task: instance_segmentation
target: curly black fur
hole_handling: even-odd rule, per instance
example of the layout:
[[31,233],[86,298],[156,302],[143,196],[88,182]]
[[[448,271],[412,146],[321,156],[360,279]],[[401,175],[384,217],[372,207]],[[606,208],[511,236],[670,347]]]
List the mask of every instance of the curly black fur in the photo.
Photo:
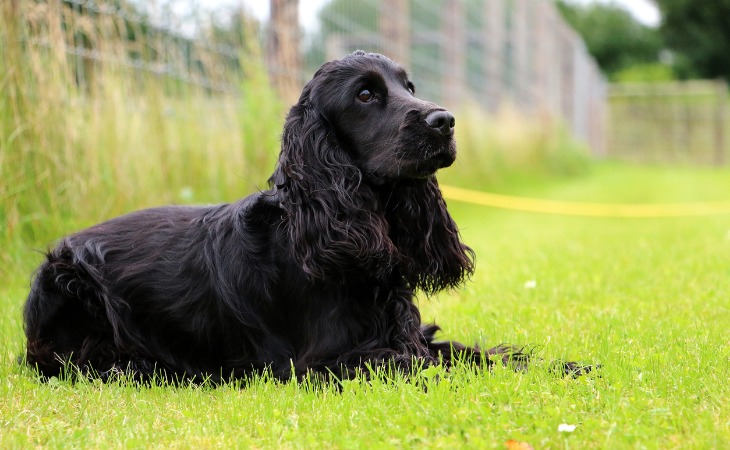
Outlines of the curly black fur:
[[142,377],[158,372],[174,378],[219,380],[240,377],[268,368],[279,379],[315,372],[347,375],[373,364],[395,364],[402,368],[452,359],[456,353],[477,359],[480,351],[452,342],[434,343],[435,326],[423,327],[413,294],[418,289],[428,294],[460,285],[473,270],[474,253],[461,242],[456,224],[449,215],[434,174],[454,161],[453,117],[440,106],[417,99],[404,70],[384,56],[359,51],[321,66],[287,116],[278,165],[269,181],[270,189],[233,203],[207,207],[165,207],[142,210],[97,225],[64,238],[38,270],[24,310],[28,363],[46,376],[58,375],[69,362],[88,375],[127,372]]

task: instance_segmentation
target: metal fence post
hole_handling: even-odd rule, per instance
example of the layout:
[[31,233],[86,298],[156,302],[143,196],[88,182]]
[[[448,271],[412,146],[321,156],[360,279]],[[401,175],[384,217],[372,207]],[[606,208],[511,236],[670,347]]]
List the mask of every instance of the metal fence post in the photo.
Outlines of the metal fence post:
[[282,97],[287,102],[296,101],[300,88],[301,56],[299,47],[300,35],[298,16],[298,0],[270,0],[270,9],[271,13],[269,34],[267,45],[267,55],[270,74],[272,83]]

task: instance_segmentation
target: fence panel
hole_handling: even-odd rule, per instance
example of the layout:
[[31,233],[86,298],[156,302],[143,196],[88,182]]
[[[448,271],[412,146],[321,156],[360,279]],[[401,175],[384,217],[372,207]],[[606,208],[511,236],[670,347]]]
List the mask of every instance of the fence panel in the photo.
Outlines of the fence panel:
[[308,39],[309,46],[302,76],[303,82],[319,64],[358,49],[385,53],[408,67],[421,96],[455,109],[468,104],[475,104],[489,111],[496,111],[507,103],[528,113],[547,114],[560,119],[599,155],[604,151],[603,127],[605,96],[605,81],[580,38],[563,20],[552,1],[548,0],[363,0],[358,2],[337,1],[325,6],[320,15],[322,22],[319,32]]
[[[211,92],[234,94],[238,92],[238,80],[242,72],[240,57],[240,45],[223,44],[192,37],[180,32],[175,15],[167,10],[164,14],[147,5],[131,7],[129,3],[82,0],[51,0],[47,1],[19,1],[16,13],[27,25],[27,33],[22,38],[29,47],[50,54],[66,54],[68,67],[78,86],[90,92],[102,85],[104,68],[130,72],[130,80],[151,76],[166,80],[173,91],[176,86],[192,86]],[[201,28],[199,22],[194,28]]]
[[730,105],[727,86],[724,81],[693,81],[685,82],[650,84],[627,84],[610,86],[608,98],[609,109],[608,120],[607,147],[609,156],[640,162],[676,163],[689,163],[711,165],[725,165],[730,159],[726,130],[730,129]]

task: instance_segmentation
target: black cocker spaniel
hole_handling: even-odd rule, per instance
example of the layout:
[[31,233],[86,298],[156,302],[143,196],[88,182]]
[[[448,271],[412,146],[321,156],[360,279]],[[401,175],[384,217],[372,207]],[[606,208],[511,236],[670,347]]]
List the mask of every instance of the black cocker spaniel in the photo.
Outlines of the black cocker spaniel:
[[438,169],[450,166],[456,157],[453,115],[438,105],[418,99],[404,69],[382,55],[358,51],[342,59],[326,63],[316,73],[286,117],[278,165],[269,180],[269,189],[231,204],[204,207],[172,206],[142,210],[104,222],[64,238],[38,270],[24,310],[27,345],[26,362],[46,377],[61,374],[68,363],[90,377],[124,372],[143,379],[157,372],[169,378],[226,380],[269,369],[280,380],[313,373],[346,377],[367,367],[388,364],[407,370],[414,364],[450,363],[457,353],[473,360],[481,358],[480,350],[452,342],[434,342],[435,325],[423,326],[413,295],[417,289],[429,294],[461,284],[473,271],[474,253],[461,242],[457,226],[448,213],[434,174]]

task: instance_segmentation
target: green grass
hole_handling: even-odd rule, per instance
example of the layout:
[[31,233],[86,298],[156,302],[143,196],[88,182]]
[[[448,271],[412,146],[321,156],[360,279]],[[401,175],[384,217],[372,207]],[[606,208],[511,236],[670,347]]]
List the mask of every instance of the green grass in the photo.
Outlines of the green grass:
[[[121,383],[38,383],[32,373],[15,363],[24,346],[21,312],[32,272],[47,245],[62,235],[107,218],[153,204],[227,202],[263,186],[273,166],[284,111],[269,88],[255,56],[248,56],[241,97],[203,92],[110,64],[99,67],[91,93],[76,87],[62,44],[75,33],[71,26],[61,29],[52,3],[19,2],[21,12],[32,9],[21,21],[8,1],[0,9],[0,181],[0,448],[50,447],[279,448],[504,448],[508,440],[530,443],[534,448],[724,448],[730,446],[730,337],[730,216],[665,219],[592,219],[503,211],[452,202],[449,207],[477,255],[477,272],[462,290],[419,300],[425,321],[435,320],[445,329],[444,337],[489,346],[504,342],[535,345],[546,363],[535,363],[527,374],[499,368],[491,372],[420,373],[409,383],[400,377],[348,382],[341,389],[258,380],[245,387],[142,387]],[[728,200],[729,170],[630,166],[614,163],[593,164],[555,123],[533,123],[508,111],[495,121],[473,111],[458,115],[459,162],[442,173],[442,181],[470,188],[569,201],[649,203]],[[568,359],[604,365],[599,372],[576,380],[549,375],[547,360]],[[96,37],[95,48],[113,54],[124,54],[125,44],[106,34]],[[31,37],[49,41],[53,48],[21,44]],[[573,433],[557,432],[562,423],[578,425]]]
[[[30,373],[14,364],[23,347],[20,312],[29,274],[25,271],[14,272],[0,292],[0,340],[3,350],[0,365],[0,447],[115,447],[400,448],[405,446],[503,448],[508,440],[530,443],[535,448],[719,448],[730,446],[730,343],[727,330],[730,323],[730,216],[660,219],[588,219],[509,212],[455,203],[449,205],[462,229],[464,238],[477,252],[478,268],[471,282],[459,291],[420,301],[424,319],[442,324],[445,337],[490,345],[506,342],[537,345],[544,360],[571,359],[604,365],[600,372],[576,380],[551,376],[542,362],[525,374],[499,368],[490,373],[473,373],[462,369],[426,382],[427,388],[403,380],[347,383],[341,394],[332,389],[260,380],[247,387],[225,386],[219,388],[173,387],[140,388],[122,384],[38,384]],[[519,187],[520,193],[553,199],[643,202],[722,200],[730,175],[727,170],[635,167],[600,163],[587,176],[541,182],[532,188]],[[561,423],[578,425],[573,433],[557,432]]]

